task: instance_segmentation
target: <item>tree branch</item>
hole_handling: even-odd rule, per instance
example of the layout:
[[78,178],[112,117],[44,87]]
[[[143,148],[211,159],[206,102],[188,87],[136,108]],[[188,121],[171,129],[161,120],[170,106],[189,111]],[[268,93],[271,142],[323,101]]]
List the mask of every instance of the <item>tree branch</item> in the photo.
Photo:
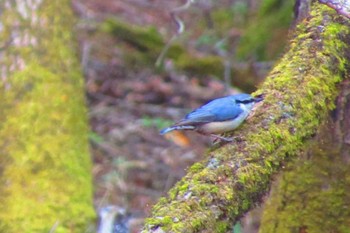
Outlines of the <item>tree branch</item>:
[[308,149],[303,151],[296,159],[289,163],[282,175],[278,177],[278,182],[274,182],[268,201],[264,205],[264,211],[259,230],[259,233],[272,233],[281,232],[285,233],[300,232],[350,232],[350,213],[349,209],[350,197],[350,159],[349,161],[350,152],[350,121],[350,79],[346,79],[338,85],[339,93],[336,103],[337,107],[327,119],[327,123],[320,128],[316,137],[308,143]]
[[344,79],[348,62],[345,53],[348,48],[349,34],[349,22],[343,17],[338,15],[331,9],[318,3],[314,3],[311,8],[311,15],[304,20],[296,29],[288,51],[271,73],[257,93],[265,95],[265,99],[248,122],[239,130],[234,133],[241,138],[239,142],[212,149],[202,162],[194,164],[189,170],[187,175],[170,190],[167,198],[162,198],[153,209],[152,217],[146,220],[143,232],[225,232],[230,229],[239,218],[256,205],[261,203],[262,199],[269,190],[273,175],[283,169],[283,165],[290,157],[294,157],[301,151],[305,149],[305,141],[313,137],[327,118],[329,111],[335,108],[334,101],[338,93],[337,84]]

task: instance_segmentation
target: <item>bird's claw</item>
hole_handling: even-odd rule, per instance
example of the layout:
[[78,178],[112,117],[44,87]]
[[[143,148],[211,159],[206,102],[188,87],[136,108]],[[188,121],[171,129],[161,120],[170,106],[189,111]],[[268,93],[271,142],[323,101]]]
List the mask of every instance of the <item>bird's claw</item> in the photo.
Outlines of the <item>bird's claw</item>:
[[214,137],[214,141],[213,142],[214,144],[220,142],[218,141],[223,141],[229,143],[227,142],[232,142],[235,140],[232,138],[224,137],[219,135],[213,134],[209,135],[213,137]]

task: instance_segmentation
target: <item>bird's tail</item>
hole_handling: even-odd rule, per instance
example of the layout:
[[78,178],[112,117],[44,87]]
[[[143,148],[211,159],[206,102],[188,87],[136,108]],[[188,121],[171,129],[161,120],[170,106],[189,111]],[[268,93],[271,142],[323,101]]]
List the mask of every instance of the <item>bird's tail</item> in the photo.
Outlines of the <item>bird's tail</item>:
[[182,126],[172,126],[164,129],[160,131],[160,134],[163,135],[170,132],[174,130],[193,130],[196,128],[193,126],[184,125]]

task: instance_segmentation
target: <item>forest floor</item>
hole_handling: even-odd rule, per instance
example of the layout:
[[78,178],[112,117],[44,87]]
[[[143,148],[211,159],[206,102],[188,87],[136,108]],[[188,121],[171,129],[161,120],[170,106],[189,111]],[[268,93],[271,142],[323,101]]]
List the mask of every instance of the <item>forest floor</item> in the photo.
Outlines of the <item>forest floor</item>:
[[[93,171],[95,186],[95,206],[97,210],[108,205],[114,205],[124,209],[135,219],[133,228],[138,229],[142,224],[143,218],[149,215],[152,206],[180,179],[184,176],[188,167],[195,162],[200,160],[206,149],[211,143],[211,139],[194,133],[176,134],[170,138],[159,135],[159,131],[162,126],[166,126],[179,119],[191,109],[196,107],[213,98],[221,96],[225,93],[225,86],[222,81],[208,77],[201,77],[189,76],[170,68],[167,74],[160,74],[152,67],[135,70],[126,66],[119,52],[118,45],[112,36],[106,34],[96,33],[95,26],[109,17],[115,17],[129,23],[137,25],[153,25],[168,39],[176,32],[176,28],[169,15],[170,10],[186,2],[178,0],[115,0],[73,0],[73,6],[80,18],[78,26],[78,37],[81,50],[81,59],[86,81],[87,98],[91,127],[91,150],[94,164]],[[190,31],[194,20],[187,20]]]

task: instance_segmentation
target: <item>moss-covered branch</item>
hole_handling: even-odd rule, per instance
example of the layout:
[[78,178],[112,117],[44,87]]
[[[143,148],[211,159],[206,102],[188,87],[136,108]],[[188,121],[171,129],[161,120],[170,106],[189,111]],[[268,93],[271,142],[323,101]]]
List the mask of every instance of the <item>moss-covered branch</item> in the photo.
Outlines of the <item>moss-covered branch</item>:
[[240,137],[241,141],[212,150],[202,162],[194,164],[189,170],[188,174],[170,190],[167,198],[163,198],[153,209],[152,217],[146,220],[143,232],[225,232],[233,226],[235,221],[250,209],[260,202],[269,189],[273,175],[281,169],[284,162],[306,148],[306,141],[314,136],[327,118],[329,111],[335,107],[334,102],[338,92],[337,85],[345,76],[348,61],[345,56],[349,39],[349,23],[347,19],[337,15],[335,11],[325,6],[315,3],[312,7],[311,15],[298,26],[290,43],[289,49],[279,63],[273,70],[257,93],[265,93],[265,99],[252,118],[234,135]]
[[336,103],[337,107],[330,115],[326,123],[319,131],[316,137],[312,140],[308,150],[303,151],[294,161],[290,163],[279,177],[278,182],[274,182],[271,193],[268,200],[264,206],[264,212],[259,233],[277,233],[281,232],[285,233],[302,232],[312,233],[327,232],[340,232],[345,233],[350,232],[350,168],[349,164],[350,148],[350,80],[346,79],[337,86],[340,90]]

